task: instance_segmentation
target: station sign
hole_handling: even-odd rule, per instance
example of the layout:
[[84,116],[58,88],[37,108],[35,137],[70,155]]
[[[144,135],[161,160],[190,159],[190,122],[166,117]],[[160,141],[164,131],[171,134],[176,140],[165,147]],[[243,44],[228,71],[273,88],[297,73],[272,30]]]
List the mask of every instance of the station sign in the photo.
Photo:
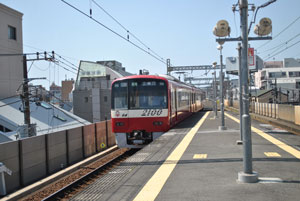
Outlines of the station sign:
[[[247,54],[251,57],[248,57],[249,65],[248,65],[250,73],[252,73],[257,72],[257,71],[262,69],[263,67],[263,61],[259,56],[255,55],[252,56],[252,53],[254,53],[254,49],[253,52],[251,49],[251,53],[249,53]],[[239,63],[239,58],[237,57],[227,57],[226,60],[226,73],[229,74],[238,75]]]

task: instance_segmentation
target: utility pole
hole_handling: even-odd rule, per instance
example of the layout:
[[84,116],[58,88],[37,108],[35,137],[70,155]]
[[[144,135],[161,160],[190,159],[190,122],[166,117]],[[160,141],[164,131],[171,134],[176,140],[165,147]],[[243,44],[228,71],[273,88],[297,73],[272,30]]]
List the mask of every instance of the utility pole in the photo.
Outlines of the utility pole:
[[240,0],[239,2],[240,6],[239,11],[240,9],[241,32],[242,47],[241,54],[241,65],[242,63],[241,69],[242,91],[243,110],[242,121],[243,140],[244,156],[243,164],[244,168],[243,172],[239,172],[238,175],[239,181],[247,183],[253,183],[258,181],[258,174],[252,171],[252,152],[251,129],[251,119],[249,113],[249,89],[248,84],[249,80],[248,63],[248,0]]
[[[220,20],[214,28],[213,33],[219,38],[215,41],[222,44],[227,41],[242,41],[241,58],[241,69],[240,74],[242,98],[241,97],[242,106],[240,110],[242,109],[242,118],[240,119],[242,131],[244,155],[243,159],[243,163],[244,171],[238,173],[238,181],[245,183],[253,183],[258,181],[258,174],[252,171],[252,153],[251,130],[251,119],[249,113],[249,87],[248,48],[248,40],[269,40],[273,38],[268,36],[272,31],[272,21],[268,18],[264,18],[260,20],[259,24],[255,26],[254,33],[260,37],[248,37],[248,0],[238,0],[239,7],[240,17],[241,36],[236,38],[220,38],[228,36],[230,32],[230,28],[228,22],[225,20]],[[277,0],[270,0],[257,8],[255,15],[254,20],[250,25],[255,22],[257,10],[260,8],[266,7]],[[236,11],[236,5],[233,5],[233,11]],[[252,6],[252,11],[255,11],[255,6]]]
[[47,57],[48,52],[44,52],[42,58],[40,58],[40,53],[37,52],[36,54],[36,58],[32,59],[27,59],[27,58],[26,54],[23,54],[23,92],[21,96],[23,104],[24,116],[24,123],[27,127],[27,129],[26,133],[28,137],[31,137],[35,135],[34,130],[34,129],[31,124],[30,115],[30,108],[29,91],[29,87],[28,85],[29,81],[36,79],[47,79],[45,78],[38,78],[28,79],[27,65],[27,61],[34,61],[41,60],[54,61],[54,51],[52,51],[52,55],[51,57]]
[[29,95],[28,86],[28,80],[27,65],[27,61],[26,54],[24,54],[23,57],[23,91],[24,111],[24,124],[27,125],[27,133],[30,138],[33,135],[31,130],[30,113]]

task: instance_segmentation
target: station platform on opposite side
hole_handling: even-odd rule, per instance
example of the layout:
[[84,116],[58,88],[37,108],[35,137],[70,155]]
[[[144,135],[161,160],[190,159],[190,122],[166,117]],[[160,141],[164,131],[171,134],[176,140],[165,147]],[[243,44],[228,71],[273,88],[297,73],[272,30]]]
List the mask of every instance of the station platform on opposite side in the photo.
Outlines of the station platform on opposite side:
[[224,201],[241,200],[261,201],[288,200],[298,200],[300,196],[300,136],[295,135],[267,124],[252,121],[252,145],[253,171],[258,172],[258,183],[242,183],[238,181],[238,173],[243,171],[243,145],[236,144],[240,137],[238,115],[226,112],[225,121],[226,130],[218,130],[221,120],[220,118],[214,118],[213,112],[202,111],[193,115],[138,152],[92,184],[70,200],[113,200],[117,201],[124,200],[155,200],[159,201],[190,200],[213,201],[220,200]]

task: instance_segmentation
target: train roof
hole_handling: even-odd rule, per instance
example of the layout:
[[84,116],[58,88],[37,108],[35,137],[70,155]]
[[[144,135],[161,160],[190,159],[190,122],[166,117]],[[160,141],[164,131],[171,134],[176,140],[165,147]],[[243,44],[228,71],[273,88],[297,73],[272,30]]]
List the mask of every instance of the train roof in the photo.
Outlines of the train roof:
[[116,79],[115,81],[123,80],[128,79],[139,79],[143,78],[156,79],[169,80],[185,84],[187,84],[182,82],[181,81],[174,77],[169,75],[161,74],[157,75],[157,74],[155,75],[136,75],[128,76]]
[[183,85],[190,87],[192,87],[198,89],[198,88],[193,85],[188,84],[180,81],[180,80],[172,76],[163,74],[158,74],[160,75],[136,75],[128,76],[120,78],[117,79],[112,82],[123,80],[132,79],[140,79],[144,78],[153,79],[159,79],[167,81],[172,81],[177,83]]

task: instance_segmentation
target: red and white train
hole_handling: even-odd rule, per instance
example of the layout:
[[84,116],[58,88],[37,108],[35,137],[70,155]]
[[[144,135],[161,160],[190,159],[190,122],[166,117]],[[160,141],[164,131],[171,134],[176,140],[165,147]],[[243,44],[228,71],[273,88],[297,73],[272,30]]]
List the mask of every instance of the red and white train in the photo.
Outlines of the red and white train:
[[141,148],[160,136],[169,129],[195,112],[197,112],[203,108],[201,101],[201,90],[181,82],[173,77],[165,75],[158,76],[150,75],[135,75],[116,79],[112,84],[111,108],[112,130],[115,133],[117,145],[122,148],[124,147],[131,148]]

